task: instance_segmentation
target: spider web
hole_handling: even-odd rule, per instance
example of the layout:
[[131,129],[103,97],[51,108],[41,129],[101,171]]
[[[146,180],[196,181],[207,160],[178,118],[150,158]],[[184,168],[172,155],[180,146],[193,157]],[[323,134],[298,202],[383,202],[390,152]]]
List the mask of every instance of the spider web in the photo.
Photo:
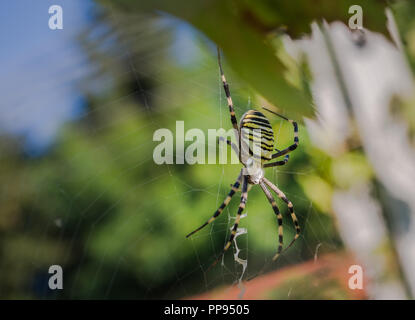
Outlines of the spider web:
[[[193,166],[192,172],[201,171],[208,165],[208,174],[214,174],[215,180],[200,182],[181,173],[180,165],[157,165],[156,173],[137,181],[128,192],[121,194],[113,191],[117,186],[117,180],[126,179],[135,171],[145,171],[153,159],[149,146],[155,146],[151,139],[152,133],[168,121],[172,122],[185,115],[186,130],[199,123],[205,133],[204,121],[211,129],[222,128],[229,129],[231,125],[215,56],[210,44],[202,37],[176,21],[166,23],[175,27],[180,36],[172,44],[183,41],[196,52],[194,62],[184,62],[174,57],[174,48],[154,50],[149,54],[151,62],[134,57],[138,54],[126,46],[117,54],[112,54],[113,64],[118,59],[128,62],[127,73],[121,71],[112,79],[100,78],[95,92],[99,95],[110,89],[113,84],[128,76],[134,79],[135,89],[99,103],[93,110],[87,110],[77,122],[93,118],[95,114],[104,114],[136,97],[143,107],[138,112],[145,114],[147,121],[116,136],[115,141],[124,141],[127,137],[145,135],[146,139],[137,142],[135,146],[128,145],[116,154],[101,153],[106,147],[105,143],[74,150],[64,161],[68,168],[89,154],[110,156],[107,166],[101,167],[98,162],[85,176],[76,194],[58,183],[53,185],[53,195],[65,198],[69,206],[64,210],[55,214],[43,228],[44,239],[57,230],[56,246],[66,243],[67,252],[62,255],[47,254],[46,260],[51,264],[61,264],[70,281],[64,290],[67,298],[95,298],[134,297],[153,298],[190,297],[224,285],[238,285],[240,290],[239,299],[244,297],[244,281],[259,272],[262,266],[266,265],[276,251],[278,235],[275,216],[264,195],[254,186],[248,195],[247,206],[231,248],[214,268],[208,269],[228,240],[240,198],[240,191],[233,198],[231,203],[215,221],[189,239],[184,239],[189,226],[197,227],[209,218],[222,202],[241,167],[222,164]],[[328,232],[323,218],[306,196],[285,190],[287,182],[299,176],[313,174],[313,169],[296,168],[295,164],[296,152],[291,155],[292,166],[268,169],[267,176],[284,191],[295,207],[307,208],[305,212],[298,212],[301,226],[309,239],[314,237],[313,246],[301,240],[302,252],[297,244],[282,256],[276,266],[292,265],[314,256],[318,257],[318,249],[336,249],[339,245],[320,235]],[[196,198],[202,206],[194,209],[192,216],[187,215],[193,222],[182,229],[182,236],[169,243],[168,239],[149,248],[143,248],[140,244],[151,238],[156,243],[161,221],[167,226],[174,227],[176,219],[188,214],[180,208],[180,203],[186,204]],[[235,111],[239,117],[250,108],[258,109],[253,93],[243,85],[225,64],[224,68],[235,104]],[[95,238],[112,233],[111,225],[104,226],[111,217],[119,225],[115,235],[126,233],[135,235],[125,240],[120,250],[111,248],[110,243],[102,240],[103,246]],[[104,132],[111,132],[112,128],[130,125],[129,116],[134,117],[136,110],[96,128],[87,135],[90,141]],[[277,139],[277,146],[280,150],[292,142],[292,131],[285,121],[272,118],[276,137],[284,137],[281,142]],[[154,221],[148,216],[160,202],[174,202],[178,206],[164,213],[163,219]],[[283,213],[285,243],[289,243],[294,234],[286,206],[279,202],[279,207]],[[137,257],[154,257],[151,280],[142,280],[148,273],[140,271]],[[170,190],[156,193],[150,198],[141,198],[139,193],[164,183],[173,186]],[[117,209],[130,201],[136,206],[131,214],[122,217],[122,223],[117,220]],[[94,193],[87,202],[80,202],[91,191],[91,186],[98,186],[105,177],[112,181]],[[98,215],[91,217],[89,212],[109,195],[111,200]],[[143,292],[125,292],[126,280],[135,279]],[[146,151],[115,173],[114,178],[107,174],[118,168],[116,164],[137,155],[141,150]],[[148,90],[143,83],[143,78],[157,84],[157,90]],[[138,219],[143,226],[135,233],[128,233],[130,228]],[[151,250],[157,251],[167,246],[163,253],[167,260],[162,260],[162,255],[151,255]],[[157,279],[165,279],[166,271],[174,274],[161,285]],[[171,92],[180,92],[180,100],[171,100]],[[133,33],[135,41],[141,41],[139,29]],[[300,127],[300,149],[303,142],[304,127]],[[192,253],[185,257],[180,253],[190,247]],[[152,36],[157,36],[165,30],[155,28]],[[204,107],[185,108],[197,102]],[[39,192],[34,197],[34,204],[41,200]],[[33,256],[40,257],[44,253],[37,251]],[[169,108],[157,109],[158,103]],[[168,64],[159,63],[163,59],[169,59]],[[316,221],[309,225],[310,216]],[[157,258],[164,264],[159,268]],[[34,269],[42,267],[34,262]],[[258,230],[257,225],[265,227]],[[70,264],[75,257],[76,263]],[[189,261],[184,264],[180,259]],[[140,250],[149,250],[142,254]],[[256,261],[251,267],[250,261]],[[71,265],[68,271],[66,265]]]

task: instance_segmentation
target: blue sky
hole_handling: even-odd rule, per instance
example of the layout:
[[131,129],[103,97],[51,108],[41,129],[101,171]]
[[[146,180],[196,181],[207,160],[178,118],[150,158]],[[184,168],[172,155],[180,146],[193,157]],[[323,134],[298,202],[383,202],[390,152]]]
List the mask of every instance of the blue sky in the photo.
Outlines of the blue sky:
[[[89,20],[89,13],[93,3],[88,0],[18,0],[0,2],[0,90],[1,94],[0,105],[0,131],[24,136],[26,152],[37,153],[47,148],[53,141],[54,137],[62,123],[75,117],[82,106],[82,97],[76,87],[77,81],[86,75],[88,71],[87,61],[76,41],[76,37],[82,29],[86,27]],[[63,30],[50,30],[48,24],[50,15],[48,12],[50,5],[61,5],[63,12]]]

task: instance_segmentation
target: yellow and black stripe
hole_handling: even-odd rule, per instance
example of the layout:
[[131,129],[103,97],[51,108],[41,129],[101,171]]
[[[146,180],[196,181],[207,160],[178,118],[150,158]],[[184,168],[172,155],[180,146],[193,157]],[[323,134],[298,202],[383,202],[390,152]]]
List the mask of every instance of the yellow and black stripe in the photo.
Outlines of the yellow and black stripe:
[[248,150],[249,154],[255,158],[259,158],[263,161],[268,161],[272,159],[272,154],[274,143],[274,135],[271,124],[265,116],[265,115],[258,111],[253,110],[249,110],[242,117],[240,122],[241,142],[248,146]]
[[[272,155],[272,159],[274,159],[287,154],[288,153],[294,150],[298,147],[299,143],[298,130],[298,126],[297,122],[293,121],[294,120],[289,119],[282,115],[264,107],[262,108],[265,109],[265,110],[276,115],[289,122],[293,125],[294,131],[294,144],[293,144],[286,148]],[[280,163],[272,165],[268,165],[268,167],[277,165],[281,165],[281,163]]]
[[265,163],[263,167],[265,168],[277,166],[281,166],[286,164],[288,162],[289,158],[289,154],[286,154],[283,160],[273,162],[269,163]]

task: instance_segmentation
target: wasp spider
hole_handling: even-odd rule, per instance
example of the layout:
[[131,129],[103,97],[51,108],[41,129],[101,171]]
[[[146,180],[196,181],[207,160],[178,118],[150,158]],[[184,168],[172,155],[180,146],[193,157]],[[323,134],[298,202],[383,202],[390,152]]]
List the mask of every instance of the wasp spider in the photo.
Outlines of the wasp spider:
[[[223,250],[221,256],[228,250],[236,234],[241,215],[246,205],[248,193],[248,185],[259,185],[270,203],[277,218],[278,223],[279,243],[277,252],[273,258],[274,262],[283,250],[283,219],[275,200],[268,187],[275,192],[277,196],[285,202],[289,209],[291,218],[294,224],[296,231],[294,238],[285,250],[289,248],[299,236],[300,232],[299,224],[295,214],[292,202],[288,199],[282,191],[264,176],[264,168],[285,165],[289,159],[288,153],[296,149],[299,143],[298,134],[298,126],[296,122],[265,108],[264,109],[290,122],[294,128],[294,144],[282,150],[276,149],[277,153],[273,153],[274,139],[274,134],[270,123],[264,114],[258,111],[252,110],[247,111],[242,117],[238,126],[230,93],[222,68],[220,58],[220,53],[218,48],[218,61],[224,89],[228,103],[231,121],[236,137],[237,145],[228,140],[226,141],[239,156],[239,160],[244,166],[226,198],[210,219],[198,228],[187,235],[189,237],[215,220],[229,203],[232,197],[239,189],[242,184],[241,198],[234,226],[233,226],[230,237]],[[283,160],[268,162],[268,161],[284,156]]]

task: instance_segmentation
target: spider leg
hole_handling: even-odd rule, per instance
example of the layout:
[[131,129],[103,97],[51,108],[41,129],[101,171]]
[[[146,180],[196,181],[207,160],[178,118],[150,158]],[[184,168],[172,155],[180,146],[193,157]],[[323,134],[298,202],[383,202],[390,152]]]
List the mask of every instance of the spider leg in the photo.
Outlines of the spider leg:
[[247,176],[243,176],[243,181],[241,198],[237,214],[234,225],[233,226],[230,237],[227,243],[224,248],[224,252],[223,253],[230,247],[233,240],[236,234],[238,226],[240,221],[241,215],[246,206],[248,191],[248,181],[246,177]]
[[234,225],[233,226],[230,237],[224,248],[222,252],[212,265],[210,266],[208,270],[214,266],[220,259],[229,248],[231,245],[234,238],[235,238],[242,213],[246,205],[248,192],[248,181],[245,175],[243,177],[241,198],[237,214]]
[[263,167],[265,168],[277,166],[281,166],[286,164],[288,162],[289,158],[289,154],[286,154],[284,158],[284,160],[274,162],[270,163],[265,163]]
[[[235,134],[240,132],[239,131],[237,121],[234,110],[233,105],[232,99],[230,93],[229,86],[225,78],[221,64],[220,51],[219,47],[217,48],[218,58],[218,62],[220,70],[221,77],[223,85],[227,100],[232,123],[233,127],[236,131]],[[238,141],[238,136],[236,136],[236,137]]]
[[[219,137],[219,141],[226,141],[226,143],[230,146],[231,146],[234,151],[238,156],[239,161],[245,166],[246,166],[244,162],[242,161],[241,154],[239,147],[234,143],[232,142],[228,139],[224,140],[226,139],[223,137]],[[241,141],[239,141],[239,145],[241,146]]]
[[218,61],[221,77],[221,78],[226,96],[230,114],[231,118],[231,122],[233,127],[235,136],[239,146],[238,151],[238,155],[241,162],[243,165],[241,154],[241,147],[240,132],[238,126],[237,120],[236,118],[232,100],[229,88],[229,86],[224,75],[221,63],[220,50],[217,46]]
[[291,242],[284,250],[286,250],[292,246],[295,241],[296,240],[297,240],[300,234],[301,230],[299,225],[298,220],[294,212],[293,203],[289,200],[288,200],[284,193],[276,186],[270,181],[264,177],[263,180],[278,196],[281,199],[286,203],[289,209],[292,221],[293,221],[296,231],[294,238]]
[[241,172],[238,177],[236,181],[233,185],[232,188],[225,199],[220,206],[216,211],[212,217],[202,225],[187,235],[186,236],[187,239],[189,237],[200,230],[212,222],[221,214],[223,210],[229,203],[232,197],[239,188],[240,183],[242,174],[242,172]]
[[281,253],[283,248],[283,235],[282,216],[279,210],[275,200],[274,198],[264,183],[264,177],[259,183],[260,186],[265,194],[273,209],[275,214],[277,217],[279,228],[278,226],[279,239],[279,243],[277,251],[277,253],[273,258],[274,262],[276,260]]
[[272,155],[272,159],[282,156],[290,152],[294,151],[297,147],[299,143],[298,132],[298,127],[297,122],[287,119],[289,122],[293,124],[294,130],[294,144],[293,144],[286,148]]
[[294,144],[293,144],[286,148],[272,155],[272,159],[274,159],[287,154],[288,153],[296,149],[299,143],[298,132],[298,126],[297,122],[296,122],[281,115],[275,112],[264,107],[262,108],[286,120],[292,124],[294,128]]
[[226,139],[223,137],[219,137],[219,141],[224,141],[230,146],[231,146],[234,151],[238,156],[239,154],[238,146],[234,143],[232,142],[228,139],[224,140]]

